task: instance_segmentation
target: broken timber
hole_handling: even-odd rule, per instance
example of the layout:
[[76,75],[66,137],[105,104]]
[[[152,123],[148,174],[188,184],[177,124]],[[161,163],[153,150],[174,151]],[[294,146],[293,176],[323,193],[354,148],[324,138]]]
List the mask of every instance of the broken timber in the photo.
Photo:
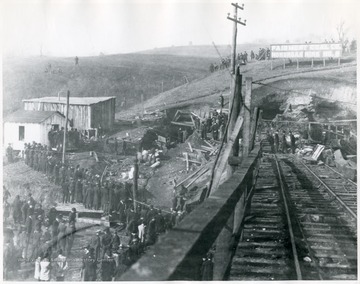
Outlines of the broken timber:
[[215,171],[215,172],[212,183],[209,190],[209,195],[215,192],[217,192],[216,191],[220,184],[221,178],[227,164],[229,155],[230,155],[233,146],[243,125],[244,119],[239,115],[237,119],[233,130],[229,138],[221,157],[220,156],[220,161],[218,166],[216,170],[215,170],[216,164],[214,164],[213,171]]

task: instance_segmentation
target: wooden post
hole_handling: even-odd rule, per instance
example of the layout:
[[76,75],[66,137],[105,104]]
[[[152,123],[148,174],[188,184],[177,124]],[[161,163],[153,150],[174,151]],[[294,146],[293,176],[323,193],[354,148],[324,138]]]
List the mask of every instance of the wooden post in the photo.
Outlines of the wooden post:
[[262,137],[261,136],[262,130],[264,126],[262,119],[262,114],[263,110],[261,109],[260,108],[258,118],[257,133],[257,142],[262,140]]
[[138,160],[136,156],[134,165],[133,182],[133,200],[134,212],[137,212],[136,200],[137,200],[138,182],[139,169]]
[[252,82],[252,77],[246,77],[245,82],[245,89],[244,110],[244,118],[243,139],[243,153],[242,153],[244,158],[248,156],[250,148],[250,125],[251,115],[250,111],[251,107],[251,102]]
[[66,109],[66,113],[65,120],[66,118],[65,124],[65,128],[63,140],[63,145],[62,162],[64,165],[65,161],[66,145],[66,140],[68,125],[68,119],[69,107],[69,103],[70,91],[68,91],[67,94],[67,100]]
[[214,257],[213,280],[224,280],[223,278],[228,267],[229,262],[231,258],[232,252],[233,251],[229,249],[232,243],[233,233],[234,217],[234,213],[232,213],[225,226],[219,235],[216,241],[216,249]]
[[[232,107],[232,111],[230,119],[229,126],[227,134],[227,140],[228,142],[234,127],[237,119],[241,109],[242,101],[241,89],[242,87],[242,75],[240,75],[240,70],[238,66],[236,69],[234,84],[233,89],[233,101],[234,105]],[[239,143],[235,142],[233,147],[232,154],[234,156],[238,156],[239,150]],[[236,140],[238,141],[238,136]]]
[[323,59],[323,66],[325,67],[326,66],[325,59],[324,57]]
[[312,57],[311,62],[311,68],[315,67],[314,66],[314,59]]
[[297,57],[297,69],[299,69],[299,59]]
[[340,66],[340,56],[338,59],[338,66]]
[[228,159],[232,150],[233,146],[234,143],[238,141],[237,138],[241,129],[243,125],[243,120],[242,116],[239,115],[237,119],[233,130],[220,158],[218,164],[219,165],[215,168],[216,164],[214,164],[212,170],[215,172],[214,177],[211,181],[207,195],[208,196],[217,190],[222,178],[222,175],[228,163]]
[[251,151],[253,149],[255,142],[256,133],[258,121],[259,110],[258,107],[254,107],[253,113],[252,114],[252,118],[250,124],[250,146],[249,151]]
[[284,58],[283,63],[283,69],[285,69],[286,61]]
[[336,135],[335,138],[338,139],[338,127],[339,126],[335,125],[335,131]]
[[[237,22],[234,22],[233,27],[233,31],[232,46],[231,63],[231,68],[232,74],[235,74],[236,58],[236,52],[237,34]],[[237,6],[234,6],[234,18],[236,21],[237,17]]]

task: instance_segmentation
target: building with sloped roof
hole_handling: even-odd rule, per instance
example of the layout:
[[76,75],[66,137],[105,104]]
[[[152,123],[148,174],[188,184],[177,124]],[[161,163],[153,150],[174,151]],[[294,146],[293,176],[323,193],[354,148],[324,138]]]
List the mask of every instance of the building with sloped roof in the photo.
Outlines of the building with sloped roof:
[[6,146],[10,143],[15,150],[24,150],[24,143],[31,143],[34,142],[49,146],[48,134],[51,129],[61,129],[61,127],[65,127],[65,116],[56,111],[38,111],[18,110],[4,118],[4,146]]
[[[103,130],[108,130],[113,127],[115,118],[115,97],[70,97],[69,102],[69,116],[68,116],[71,126],[80,130],[97,130],[101,128]],[[66,97],[57,96],[59,97],[47,97],[28,99],[23,99],[24,106],[24,110],[41,111],[57,111],[64,115],[66,114]]]

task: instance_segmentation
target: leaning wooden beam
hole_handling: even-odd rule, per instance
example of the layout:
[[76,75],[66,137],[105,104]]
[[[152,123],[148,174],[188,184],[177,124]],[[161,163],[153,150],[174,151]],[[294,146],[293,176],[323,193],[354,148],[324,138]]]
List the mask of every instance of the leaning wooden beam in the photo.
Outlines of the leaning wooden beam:
[[209,170],[207,167],[203,172],[199,173],[199,175],[194,178],[194,179],[189,182],[189,184],[185,185],[185,188],[188,188],[197,180]]
[[186,170],[189,171],[189,161],[188,154],[186,151],[185,156],[186,166]]
[[239,115],[237,119],[233,130],[230,136],[229,137],[228,142],[225,147],[224,151],[221,156],[216,169],[215,168],[215,163],[213,169],[215,172],[211,186],[209,190],[209,195],[210,195],[216,192],[220,184],[221,178],[227,164],[229,155],[230,155],[233,146],[243,125],[244,120],[242,116]]
[[203,140],[206,144],[210,146],[210,148],[214,149],[214,146],[205,140]]
[[[186,161],[187,163],[191,163],[200,164],[201,166],[202,163],[198,161],[188,159],[184,158],[179,158],[182,160]],[[188,155],[185,156],[188,157]]]
[[251,134],[250,141],[250,152],[253,148],[255,143],[256,132],[258,125],[258,121],[259,111],[258,107],[254,107],[253,114],[252,113],[252,118],[250,126],[250,136]]
[[193,124],[191,123],[183,123],[179,122],[171,121],[171,124],[183,126],[189,127],[193,127]]
[[205,165],[203,166],[198,169],[193,173],[187,177],[182,181],[175,185],[175,187],[177,187],[186,182],[186,181],[190,179],[203,169],[205,166]]
[[195,128],[196,125],[194,120],[191,114],[190,113],[190,117]]
[[189,148],[190,148],[190,152],[193,152],[193,149],[190,142],[188,142]]

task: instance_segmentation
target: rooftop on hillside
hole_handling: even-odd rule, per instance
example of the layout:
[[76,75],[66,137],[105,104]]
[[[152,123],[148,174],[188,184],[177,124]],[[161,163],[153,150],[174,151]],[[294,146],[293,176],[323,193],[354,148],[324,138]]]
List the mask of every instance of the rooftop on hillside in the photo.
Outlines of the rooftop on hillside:
[[[72,105],[90,105],[95,104],[106,101],[112,99],[116,98],[114,97],[71,97],[70,95],[69,104]],[[41,98],[25,99],[21,101],[26,102],[32,102],[45,103],[49,103],[66,104],[66,97],[62,96],[59,97],[55,96],[53,97],[43,97]]]
[[36,111],[22,110],[18,110],[4,118],[4,122],[23,123],[40,123],[44,121],[48,118],[55,114],[59,115],[63,117],[64,117],[62,114],[56,111]]

